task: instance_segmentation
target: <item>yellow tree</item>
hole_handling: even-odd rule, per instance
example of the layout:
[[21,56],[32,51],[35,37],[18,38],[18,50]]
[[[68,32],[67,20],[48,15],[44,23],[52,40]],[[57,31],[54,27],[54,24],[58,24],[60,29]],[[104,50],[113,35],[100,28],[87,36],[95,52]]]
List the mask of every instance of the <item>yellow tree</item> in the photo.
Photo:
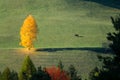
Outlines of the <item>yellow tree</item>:
[[36,40],[37,36],[37,25],[35,20],[32,15],[30,15],[25,19],[20,31],[20,41],[21,39],[20,45],[28,49],[29,51],[32,47],[33,49],[33,42]]

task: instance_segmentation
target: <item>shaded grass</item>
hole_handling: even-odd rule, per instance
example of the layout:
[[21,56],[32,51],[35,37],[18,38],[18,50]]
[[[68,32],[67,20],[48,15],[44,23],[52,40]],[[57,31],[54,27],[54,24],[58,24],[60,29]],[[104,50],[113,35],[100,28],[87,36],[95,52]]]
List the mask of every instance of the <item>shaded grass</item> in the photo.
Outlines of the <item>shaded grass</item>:
[[[19,72],[23,61],[26,55],[29,55],[33,61],[36,67],[40,66],[44,67],[57,66],[57,65],[60,60],[62,61],[65,67],[63,68],[66,70],[68,69],[69,65],[73,64],[77,70],[78,72],[78,74],[82,75],[83,78],[87,78],[88,77],[88,73],[96,66],[100,67],[101,65],[102,64],[98,61],[97,57],[98,53],[92,51],[86,50],[67,50],[51,52],[44,51],[30,52],[26,52],[21,49],[0,49],[0,70],[2,70],[6,67],[8,66],[9,67],[14,70],[17,70]],[[105,54],[99,53],[99,55],[106,56],[113,56],[110,54]]]

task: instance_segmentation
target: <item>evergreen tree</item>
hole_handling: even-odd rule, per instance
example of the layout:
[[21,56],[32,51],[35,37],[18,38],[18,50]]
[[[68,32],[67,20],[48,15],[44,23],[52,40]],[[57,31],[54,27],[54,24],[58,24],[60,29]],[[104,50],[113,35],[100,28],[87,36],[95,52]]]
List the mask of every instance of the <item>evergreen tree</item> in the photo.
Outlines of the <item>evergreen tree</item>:
[[90,79],[91,80],[120,80],[120,63],[118,59],[118,58],[113,57],[115,58],[107,57],[98,56],[99,59],[103,64],[102,68],[97,68],[93,69],[90,73],[90,77],[89,75]]
[[11,72],[9,68],[8,67],[1,73],[0,80],[18,80],[18,76],[17,72],[13,71]]
[[38,67],[38,69],[36,73],[32,76],[31,80],[51,80],[51,78],[47,72],[42,70],[41,67]]
[[111,17],[112,23],[115,30],[115,32],[110,32],[106,35],[108,35],[107,38],[110,42],[111,41],[110,47],[117,56],[118,57],[120,57],[120,15],[115,18]]
[[29,56],[27,56],[24,61],[22,67],[22,68],[19,74],[19,80],[30,80],[35,73],[36,73],[36,69],[32,61]]
[[7,67],[3,72],[1,75],[1,80],[11,80],[10,77],[11,73],[10,75],[10,69]]
[[14,71],[12,71],[11,74],[11,80],[18,80],[18,73]]
[[[110,57],[106,57],[98,56],[99,60],[102,61],[103,64],[102,69],[95,70],[97,69],[92,70],[92,73],[90,73],[90,79],[93,80],[120,80],[120,15],[119,15],[115,18],[111,17],[111,18],[113,25],[113,26],[115,30],[115,32],[111,32],[107,34],[107,38],[110,42],[111,40],[110,48],[112,49],[115,54],[116,55],[112,58]],[[97,76],[93,75],[97,73]]]

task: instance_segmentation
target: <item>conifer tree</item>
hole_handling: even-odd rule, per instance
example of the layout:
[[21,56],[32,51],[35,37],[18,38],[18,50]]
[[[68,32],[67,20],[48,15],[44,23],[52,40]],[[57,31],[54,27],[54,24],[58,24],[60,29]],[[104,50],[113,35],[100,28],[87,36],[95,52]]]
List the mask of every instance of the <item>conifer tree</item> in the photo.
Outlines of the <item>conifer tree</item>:
[[117,56],[118,57],[120,57],[120,15],[115,18],[111,17],[112,23],[115,30],[114,32],[110,32],[107,34],[107,38],[110,42],[111,41],[110,47]]
[[14,71],[12,71],[11,74],[11,80],[18,80],[18,73]]
[[17,72],[13,71],[11,72],[9,68],[8,67],[1,73],[0,78],[0,80],[18,80],[18,76]]
[[30,80],[32,78],[33,74],[37,73],[36,72],[36,69],[32,61],[29,56],[27,56],[24,61],[22,67],[22,68],[19,74],[19,80]]
[[1,80],[11,80],[10,76],[11,74],[10,73],[10,69],[7,67],[3,72],[1,75]]
[[51,78],[47,72],[41,69],[43,68],[39,67],[38,66],[37,72],[32,76],[31,80],[51,80]]
[[110,47],[113,51],[114,54],[115,52],[115,56],[113,58],[109,57],[98,56],[98,58],[103,64],[102,68],[101,69],[97,68],[92,70],[90,74],[90,79],[93,80],[120,80],[120,15],[119,15],[115,18],[111,17],[112,23],[115,30],[114,32],[110,32],[107,34],[107,38],[110,42],[111,40]]

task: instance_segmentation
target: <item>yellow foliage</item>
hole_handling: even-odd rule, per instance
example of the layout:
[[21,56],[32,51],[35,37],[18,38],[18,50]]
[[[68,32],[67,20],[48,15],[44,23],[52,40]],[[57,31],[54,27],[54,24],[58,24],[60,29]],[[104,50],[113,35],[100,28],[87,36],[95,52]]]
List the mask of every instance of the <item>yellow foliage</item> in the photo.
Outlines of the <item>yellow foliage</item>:
[[36,39],[37,37],[37,26],[35,20],[32,16],[33,15],[30,15],[25,19],[20,31],[20,41],[21,39],[20,45],[24,47],[29,49],[29,51],[32,47],[33,49],[33,43]]
[[94,76],[98,77],[99,75],[99,73],[97,72],[95,72]]

